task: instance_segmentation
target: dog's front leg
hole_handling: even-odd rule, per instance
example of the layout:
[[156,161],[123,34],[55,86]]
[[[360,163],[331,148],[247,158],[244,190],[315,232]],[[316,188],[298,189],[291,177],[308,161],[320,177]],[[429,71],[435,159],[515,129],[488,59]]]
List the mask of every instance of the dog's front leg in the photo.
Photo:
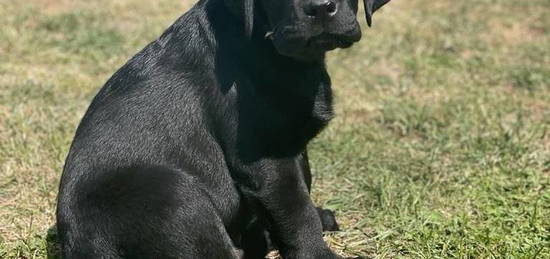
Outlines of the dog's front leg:
[[[334,213],[330,210],[319,207],[317,209],[319,215],[321,219],[323,231],[339,231],[339,226],[337,222]],[[308,189],[308,192],[311,192],[312,177],[307,150],[305,150],[298,159],[299,167],[303,174],[304,180]]]
[[340,258],[329,249],[322,238],[322,224],[318,213],[310,198],[303,174],[299,169],[297,158],[287,158],[285,159],[264,159],[242,167],[240,171],[244,181],[240,181],[240,188],[247,201],[252,205],[256,212],[267,224],[273,240],[277,245],[284,258]]

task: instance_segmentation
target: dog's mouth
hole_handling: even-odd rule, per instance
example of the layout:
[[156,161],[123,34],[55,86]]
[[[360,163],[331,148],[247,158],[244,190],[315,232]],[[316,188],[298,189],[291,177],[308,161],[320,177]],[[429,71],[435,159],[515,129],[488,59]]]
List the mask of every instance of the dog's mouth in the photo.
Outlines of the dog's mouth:
[[327,33],[323,33],[323,34],[313,37],[306,41],[305,47],[319,50],[324,51],[329,51],[333,50],[337,48],[348,48],[360,39],[360,36],[358,37],[354,35],[335,35]]

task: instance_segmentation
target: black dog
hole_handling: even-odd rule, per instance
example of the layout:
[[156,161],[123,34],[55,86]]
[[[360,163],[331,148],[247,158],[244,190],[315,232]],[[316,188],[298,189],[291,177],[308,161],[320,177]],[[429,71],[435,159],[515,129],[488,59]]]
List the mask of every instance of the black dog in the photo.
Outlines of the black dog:
[[[326,228],[336,228],[331,212],[315,209],[308,192],[311,182],[305,145],[325,127],[333,115],[330,79],[324,64],[325,52],[340,47],[349,47],[362,37],[356,17],[358,0],[202,0],[179,19],[157,40],[150,44],[113,75],[95,98],[79,126],[65,165],[59,192],[57,218],[64,258],[240,258],[263,258],[269,250],[265,232],[284,258],[340,258],[329,249],[322,239],[322,217]],[[369,25],[372,13],[390,0],[365,0]]]

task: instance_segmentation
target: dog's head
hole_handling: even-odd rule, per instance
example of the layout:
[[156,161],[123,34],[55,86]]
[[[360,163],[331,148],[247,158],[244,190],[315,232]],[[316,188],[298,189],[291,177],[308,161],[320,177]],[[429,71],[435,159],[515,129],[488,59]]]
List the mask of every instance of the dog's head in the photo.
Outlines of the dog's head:
[[[252,34],[254,17],[258,11],[264,16],[263,23],[265,37],[273,41],[274,46],[280,54],[299,59],[314,59],[323,56],[324,52],[339,48],[347,48],[361,39],[361,30],[357,20],[358,0],[233,0],[241,3],[244,12],[246,32]],[[367,23],[371,26],[373,13],[391,0],[364,0]]]

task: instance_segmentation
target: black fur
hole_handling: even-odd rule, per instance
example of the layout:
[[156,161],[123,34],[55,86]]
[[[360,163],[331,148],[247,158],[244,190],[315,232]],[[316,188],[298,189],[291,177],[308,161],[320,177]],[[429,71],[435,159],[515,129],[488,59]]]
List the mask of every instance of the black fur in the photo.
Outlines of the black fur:
[[[282,43],[286,51],[294,44],[297,49],[306,48],[298,43],[284,43],[285,32],[277,32],[279,43],[264,38],[265,33],[275,27],[269,6],[280,0],[256,0],[254,31],[248,36],[239,7],[243,0],[202,0],[178,20],[157,40],[147,46],[112,76],[94,99],[78,128],[65,165],[59,191],[57,217],[59,234],[64,258],[240,258],[263,258],[271,245],[278,247],[284,258],[340,258],[329,250],[322,238],[322,228],[333,230],[338,228],[332,212],[315,208],[309,197],[311,178],[305,145],[324,128],[333,116],[330,80],[324,65],[324,49],[311,49],[290,53],[276,47]],[[331,33],[312,35],[304,38],[327,41],[341,36],[333,25]],[[303,25],[296,32],[308,36],[311,28]],[[357,0],[340,0],[348,6],[357,6]],[[344,26],[341,31],[354,31]]]

